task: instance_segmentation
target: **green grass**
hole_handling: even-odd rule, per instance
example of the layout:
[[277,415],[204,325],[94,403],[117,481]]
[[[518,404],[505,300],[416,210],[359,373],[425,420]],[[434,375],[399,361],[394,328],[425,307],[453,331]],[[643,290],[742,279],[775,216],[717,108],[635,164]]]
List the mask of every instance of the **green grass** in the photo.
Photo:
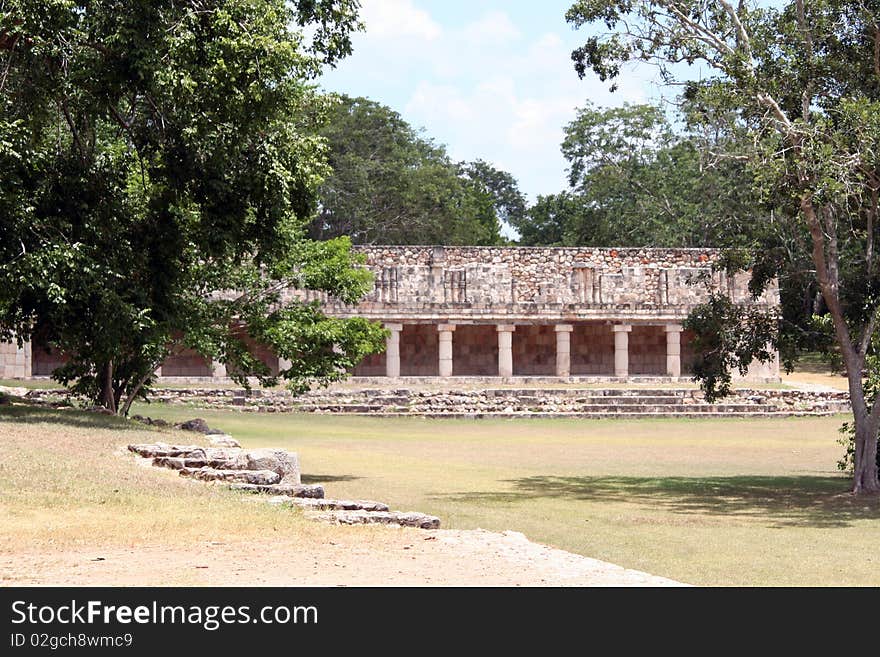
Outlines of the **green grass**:
[[[187,439],[183,432],[163,433],[123,419],[73,410],[58,410],[8,405],[0,407],[0,563],[0,582],[15,583],[34,575],[41,584],[55,584],[40,578],[39,570],[51,555],[85,548],[99,554],[105,549],[164,549],[167,554],[201,554],[210,541],[244,545],[266,540],[268,535],[279,545],[317,544],[337,536],[340,529],[303,519],[299,513],[272,508],[267,505],[243,503],[242,496],[226,489],[184,479],[175,473],[137,465],[125,447],[126,443]],[[197,572],[184,568],[149,582],[154,585],[189,585],[201,583]],[[369,541],[370,531],[362,535]]]
[[0,379],[0,386],[5,387],[36,389],[60,389],[64,387],[59,383],[47,378],[41,378],[39,379]]
[[288,414],[255,414],[153,405],[139,407],[135,412],[171,419],[199,417],[239,438],[245,446],[279,446],[299,452],[306,482],[324,483],[329,497],[378,499],[402,510],[417,510],[439,515],[447,528],[511,529],[524,532],[529,538],[578,553],[696,584],[742,585],[880,585],[876,544],[880,531],[880,499],[857,499],[848,494],[848,480],[835,469],[842,448],[836,443],[841,418],[595,421],[577,420],[443,420]]

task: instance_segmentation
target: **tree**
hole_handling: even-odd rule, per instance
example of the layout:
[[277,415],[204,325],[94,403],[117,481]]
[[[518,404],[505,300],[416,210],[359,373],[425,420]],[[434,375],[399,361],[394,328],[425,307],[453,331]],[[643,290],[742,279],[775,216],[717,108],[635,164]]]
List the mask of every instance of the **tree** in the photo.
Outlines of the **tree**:
[[587,201],[581,196],[564,191],[557,194],[538,196],[534,204],[529,207],[525,216],[520,221],[513,223],[520,235],[519,244],[525,246],[606,246],[614,241],[607,224],[605,214],[590,207]]
[[526,214],[528,205],[525,197],[519,189],[517,180],[509,173],[499,170],[483,160],[478,159],[472,162],[464,163],[460,165],[464,175],[476,185],[479,192],[491,198],[494,221],[489,218],[487,229],[496,231],[493,237],[497,243],[500,236],[497,231],[501,223],[514,226],[523,220]]
[[[279,374],[296,388],[337,379],[365,355],[381,348],[383,330],[365,321],[330,319],[290,290],[318,290],[352,304],[369,288],[369,275],[351,254],[346,239],[322,243],[305,241],[303,224],[315,210],[315,189],[326,172],[323,141],[316,135],[322,100],[308,81],[350,50],[349,32],[358,26],[355,0],[195,0],[75,2],[64,0],[14,0],[0,5],[0,290],[0,339],[27,339],[35,334],[70,357],[53,376],[112,410],[125,414],[166,356],[187,347],[226,364],[232,377],[247,385],[247,375],[272,385],[277,379],[247,348],[252,339],[267,345],[293,364]],[[296,24],[316,26],[308,44]]]
[[[780,9],[757,7],[755,2],[707,2],[580,0],[568,10],[567,19],[576,25],[603,23],[609,32],[589,37],[584,45],[573,53],[575,68],[582,76],[590,68],[604,81],[617,77],[624,62],[634,60],[657,64],[667,80],[675,80],[674,64],[701,62],[715,74],[689,87],[703,105],[732,112],[755,146],[748,155],[762,187],[787,209],[778,218],[796,239],[804,236],[800,250],[809,253],[836,345],[845,366],[853,410],[854,440],[854,493],[880,492],[876,459],[880,405],[867,399],[862,374],[877,325],[879,294],[875,244],[880,176],[880,73],[875,53],[880,52],[880,3],[871,1],[816,0],[788,2]],[[753,292],[758,293],[786,259],[753,251]]]
[[[482,163],[458,164],[450,159],[444,148],[425,138],[390,108],[365,98],[353,98],[338,96],[322,134],[328,141],[331,172],[320,189],[320,210],[310,227],[311,237],[322,238],[349,235],[354,243],[492,245],[500,242],[499,214],[495,210],[497,203],[506,212],[508,200],[518,194],[513,178]],[[495,191],[506,196],[499,202]]]
[[[683,132],[674,132],[666,115],[658,106],[625,104],[615,108],[599,108],[589,105],[578,110],[577,117],[565,127],[562,151],[569,163],[569,189],[562,195],[541,198],[520,227],[523,244],[599,245],[612,243],[635,246],[698,247],[743,245],[753,234],[752,226],[767,216],[750,187],[752,179],[742,161],[713,155],[736,147],[736,136],[727,133],[722,122],[710,120],[695,107],[687,106]],[[742,230],[730,230],[733,225]]]

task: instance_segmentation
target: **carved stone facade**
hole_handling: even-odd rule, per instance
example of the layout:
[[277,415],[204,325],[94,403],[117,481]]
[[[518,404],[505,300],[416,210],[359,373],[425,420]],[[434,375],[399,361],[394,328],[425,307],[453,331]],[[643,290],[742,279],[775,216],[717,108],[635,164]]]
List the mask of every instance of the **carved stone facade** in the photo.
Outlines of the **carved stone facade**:
[[[328,312],[340,316],[362,316],[384,322],[391,333],[387,352],[369,358],[354,371],[356,376],[380,376],[581,377],[623,379],[642,377],[678,379],[689,374],[692,358],[691,337],[681,324],[695,305],[707,299],[708,289],[721,290],[736,302],[776,306],[780,301],[775,283],[756,301],[750,297],[746,272],[732,277],[710,271],[720,253],[703,249],[647,249],[507,247],[428,247],[378,246],[359,248],[375,276],[375,290],[355,308],[324,301]],[[755,363],[746,378],[753,380],[777,380],[778,360],[767,364]]]
[[[610,248],[373,246],[357,248],[374,274],[374,289],[358,306],[346,306],[311,292],[304,296],[321,300],[327,314],[343,317],[360,316],[382,322],[389,331],[386,352],[366,359],[353,374],[366,377],[542,377],[620,380],[644,378],[677,380],[689,374],[692,358],[690,334],[681,327],[692,307],[706,299],[709,289],[724,291],[734,302],[778,306],[778,289],[772,284],[760,299],[753,300],[747,289],[748,276],[745,272],[732,277],[710,271],[720,253],[704,249],[662,249]],[[0,344],[0,378],[26,378],[44,371],[59,356],[43,349]],[[194,354],[184,354],[164,363],[159,375],[172,379],[225,378],[225,369]],[[766,364],[755,363],[746,378],[755,381],[778,380],[778,359]],[[255,352],[274,368],[282,365],[267,349],[254,345]]]

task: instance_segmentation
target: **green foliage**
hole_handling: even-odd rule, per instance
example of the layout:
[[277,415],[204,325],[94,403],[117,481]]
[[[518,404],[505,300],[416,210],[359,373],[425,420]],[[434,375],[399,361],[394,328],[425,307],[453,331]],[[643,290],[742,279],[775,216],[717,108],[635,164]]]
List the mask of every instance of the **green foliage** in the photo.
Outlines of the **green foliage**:
[[[810,229],[801,211],[805,201],[816,208],[825,233],[833,240],[834,273],[839,277],[840,308],[851,335],[858,339],[880,303],[876,249],[871,247],[877,231],[876,221],[880,132],[880,83],[874,67],[875,23],[869,4],[827,0],[803,3],[803,15],[792,1],[779,9],[760,7],[753,3],[686,3],[655,1],[580,0],[569,9],[566,18],[576,26],[601,23],[609,30],[590,37],[573,55],[578,73],[583,77],[590,68],[603,79],[612,80],[626,61],[639,60],[657,64],[671,82],[676,63],[704,61],[715,74],[685,85],[683,110],[689,132],[703,136],[693,144],[696,153],[719,153],[718,181],[698,191],[696,199],[705,198],[709,216],[715,213],[718,189],[738,190],[740,204],[724,201],[725,207],[766,208],[764,212],[720,214],[719,230],[730,237],[704,243],[745,248],[750,255],[739,264],[753,273],[751,288],[757,295],[775,276],[779,281],[783,310],[776,343],[788,368],[802,351],[820,350],[834,357],[840,337],[830,322],[816,321],[829,311],[816,280]],[[638,156],[648,133],[658,125],[646,111],[635,118],[635,128],[611,144],[623,153],[630,147]],[[688,208],[670,204],[677,216],[688,217]],[[676,225],[674,233],[687,233]]]
[[500,243],[500,221],[513,219],[523,213],[525,203],[512,176],[481,161],[457,164],[450,159],[443,147],[422,136],[391,109],[368,99],[339,96],[331,111],[329,121],[320,134],[327,140],[332,171],[320,188],[320,210],[310,226],[311,237],[324,238],[349,235],[354,243],[491,245]]
[[533,205],[529,207],[526,216],[514,225],[518,230],[520,235],[519,244],[526,246],[606,246],[616,241],[613,236],[604,214],[589,207],[581,196],[566,191],[554,195],[539,196]]
[[[677,135],[659,106],[626,104],[617,108],[599,108],[589,105],[579,110],[577,118],[566,127],[562,151],[569,163],[569,192],[540,198],[518,225],[522,245],[606,245],[688,247],[744,245],[755,231],[749,228],[767,214],[751,189],[751,174],[742,162],[712,155],[732,140],[719,123],[709,126],[690,122],[688,131]],[[696,109],[685,107],[693,114]]]
[[[838,352],[849,377],[854,426],[854,493],[880,493],[876,462],[880,409],[862,382],[863,370],[877,364],[868,358],[880,319],[880,293],[877,220],[880,209],[880,87],[878,11],[880,3],[822,0],[787,2],[771,8],[756,2],[674,2],[667,0],[578,0],[565,15],[575,26],[602,22],[608,31],[592,36],[572,56],[581,77],[590,68],[603,79],[616,78],[625,62],[633,60],[657,64],[668,81],[674,80],[673,67],[683,62],[704,64],[711,74],[687,85],[685,97],[704,115],[723,118],[743,149],[734,156],[747,162],[760,197],[777,209],[780,226],[759,232],[753,242],[753,294],[769,283],[772,272],[779,272],[785,294],[783,320],[796,323],[796,329],[779,331],[779,344],[792,352],[785,356],[788,365],[799,348],[812,343]],[[724,386],[723,369],[737,360],[729,355],[718,358],[716,366],[697,373],[704,387]],[[834,338],[823,342],[817,315],[826,315]],[[734,354],[741,344],[721,342],[720,348]],[[736,323],[743,318],[721,315],[719,321]],[[709,329],[723,331],[725,327],[709,324]],[[804,301],[798,309],[796,290]]]
[[754,359],[764,362],[770,361],[774,356],[769,349],[774,340],[778,319],[775,311],[733,303],[728,297],[720,294],[711,294],[708,301],[696,307],[684,323],[684,328],[694,332],[693,348],[697,357],[694,364],[694,376],[703,382],[707,400],[711,402],[730,394],[731,371],[735,369],[743,376]]
[[[187,347],[224,362],[239,382],[249,374],[268,384],[276,380],[247,349],[246,329],[294,363],[282,376],[299,384],[304,378],[333,379],[350,361],[381,348],[383,330],[360,322],[329,320],[282,290],[319,289],[351,303],[368,289],[369,277],[352,256],[345,239],[322,244],[305,241],[303,225],[316,208],[315,191],[327,172],[323,142],[316,132],[325,103],[308,80],[350,50],[349,32],[357,26],[355,0],[286,3],[281,0],[86,2],[14,0],[0,7],[0,308],[0,338],[35,336],[66,353],[71,361],[54,375],[112,408],[150,383],[154,369],[168,355]],[[317,25],[310,45],[295,25]],[[327,349],[327,340],[338,337],[343,355]]]

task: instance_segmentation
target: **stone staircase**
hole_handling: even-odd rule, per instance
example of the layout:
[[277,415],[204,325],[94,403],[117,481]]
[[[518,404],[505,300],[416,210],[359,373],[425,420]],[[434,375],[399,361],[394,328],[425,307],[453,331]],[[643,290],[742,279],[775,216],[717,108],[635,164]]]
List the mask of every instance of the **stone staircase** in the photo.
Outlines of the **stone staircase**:
[[[285,450],[271,449],[244,450],[239,447],[224,447],[192,445],[174,445],[160,443],[128,444],[128,450],[149,461],[153,466],[177,471],[182,476],[205,482],[215,482],[227,484],[233,490],[260,495],[271,504],[301,509],[308,518],[340,524],[384,524],[433,529],[440,527],[440,518],[420,513],[393,511],[386,504],[370,500],[342,500],[325,498],[323,485],[302,485],[298,455]],[[232,442],[229,436],[223,435],[223,439]]]
[[[545,418],[549,417],[608,418],[697,417],[697,418],[819,416],[850,412],[848,393],[841,391],[823,391],[788,389],[735,389],[728,398],[709,404],[700,390],[693,388],[632,387],[628,388],[546,387],[521,387],[470,389],[463,387],[438,388],[415,385],[410,388],[344,386],[317,389],[295,397],[286,389],[184,388],[165,388],[152,391],[150,401],[173,404],[189,404],[197,407],[267,413],[297,412],[354,414],[390,417],[404,416],[447,417]],[[62,403],[69,397],[68,391],[48,390],[30,390],[27,395],[28,401],[45,404]]]
[[439,391],[435,390],[417,390],[345,389],[314,391],[299,397],[292,410],[314,413],[343,413],[389,417],[408,416],[477,418],[481,417],[514,418],[530,417],[537,418],[561,417],[584,418],[631,418],[681,417],[696,418],[831,415],[849,411],[848,396],[842,392],[818,392],[794,390],[735,390],[731,396],[715,403],[708,403],[700,390],[682,388],[632,389],[615,388],[595,389],[512,389],[497,389]]

